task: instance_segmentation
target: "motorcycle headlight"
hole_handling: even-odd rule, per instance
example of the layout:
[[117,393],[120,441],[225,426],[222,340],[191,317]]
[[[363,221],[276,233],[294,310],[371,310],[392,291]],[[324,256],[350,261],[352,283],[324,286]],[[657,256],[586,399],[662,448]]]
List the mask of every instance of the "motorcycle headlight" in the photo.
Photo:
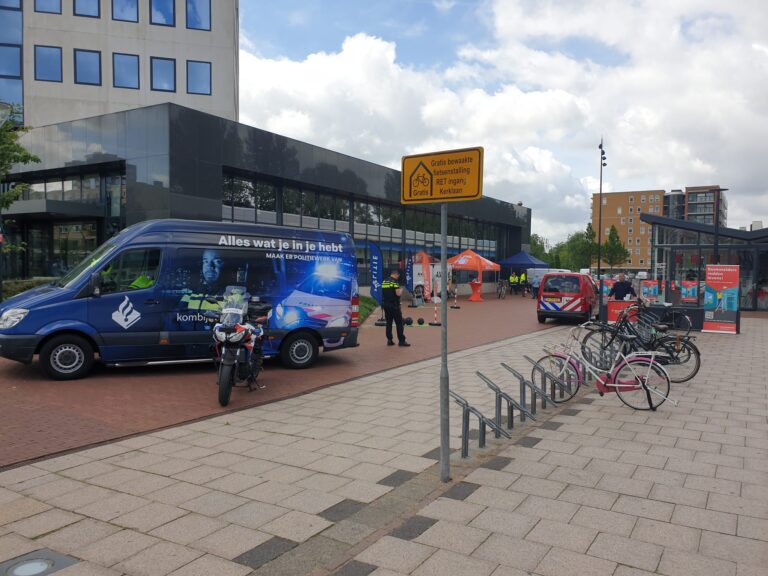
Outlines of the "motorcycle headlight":
[[241,341],[246,333],[245,331],[240,331],[238,332],[234,332],[229,334],[228,341],[232,343],[236,343]]
[[16,308],[5,310],[0,317],[0,329],[6,329],[13,328],[23,320],[30,310],[18,308]]

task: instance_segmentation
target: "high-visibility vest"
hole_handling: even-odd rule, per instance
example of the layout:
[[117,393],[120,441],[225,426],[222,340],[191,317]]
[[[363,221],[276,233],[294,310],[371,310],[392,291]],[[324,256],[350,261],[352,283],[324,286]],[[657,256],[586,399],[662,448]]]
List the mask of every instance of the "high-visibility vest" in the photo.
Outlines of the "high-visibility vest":
[[523,272],[520,277],[520,283],[522,283],[526,282],[526,274]]

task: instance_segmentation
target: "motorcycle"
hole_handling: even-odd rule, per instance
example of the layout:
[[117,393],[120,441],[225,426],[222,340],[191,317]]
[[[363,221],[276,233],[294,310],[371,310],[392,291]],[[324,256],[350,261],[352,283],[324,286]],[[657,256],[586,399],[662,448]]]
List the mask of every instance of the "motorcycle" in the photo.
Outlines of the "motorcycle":
[[223,407],[228,405],[233,387],[238,386],[247,387],[251,392],[257,387],[263,389],[264,385],[257,385],[257,380],[262,368],[263,360],[262,347],[264,335],[264,325],[268,318],[269,306],[260,304],[258,298],[252,298],[244,286],[228,286],[224,293],[218,320],[212,329],[213,345],[218,372],[219,403]]

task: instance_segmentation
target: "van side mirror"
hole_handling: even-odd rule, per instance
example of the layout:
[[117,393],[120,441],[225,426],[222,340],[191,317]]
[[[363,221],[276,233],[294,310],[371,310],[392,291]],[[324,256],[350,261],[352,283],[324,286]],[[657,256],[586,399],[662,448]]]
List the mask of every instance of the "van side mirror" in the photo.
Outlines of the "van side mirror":
[[96,272],[91,274],[89,282],[89,291],[92,296],[99,297],[101,292],[102,278],[100,273]]

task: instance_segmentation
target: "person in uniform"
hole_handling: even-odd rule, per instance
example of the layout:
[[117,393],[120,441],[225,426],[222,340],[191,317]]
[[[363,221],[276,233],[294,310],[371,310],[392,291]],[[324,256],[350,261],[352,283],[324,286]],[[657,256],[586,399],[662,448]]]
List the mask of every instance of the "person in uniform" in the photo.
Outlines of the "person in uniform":
[[400,306],[400,298],[402,291],[399,282],[400,272],[396,269],[391,272],[389,277],[382,282],[382,307],[384,311],[386,322],[386,329],[387,345],[392,347],[395,343],[393,339],[392,324],[395,323],[396,327],[399,346],[407,347],[411,345],[406,342],[404,331],[404,324]]
[[622,271],[618,276],[617,282],[612,286],[608,296],[613,300],[624,300],[629,293],[636,298],[638,298],[636,292],[630,282],[626,280],[625,274]]
[[527,276],[525,271],[522,271],[519,277],[519,283],[522,291],[522,295],[525,296],[528,288],[527,280]]
[[519,289],[519,278],[517,274],[513,271],[510,274],[509,281],[510,285],[510,289],[513,293],[517,294]]

